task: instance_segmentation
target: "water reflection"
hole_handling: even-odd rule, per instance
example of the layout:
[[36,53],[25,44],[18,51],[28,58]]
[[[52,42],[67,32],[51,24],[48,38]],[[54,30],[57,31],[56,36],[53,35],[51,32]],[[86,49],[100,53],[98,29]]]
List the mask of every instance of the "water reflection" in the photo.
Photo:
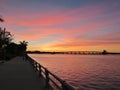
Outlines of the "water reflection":
[[71,84],[78,90],[120,90],[120,56],[116,55],[115,56],[111,55],[91,55],[46,55],[34,54],[30,54],[30,56],[54,73]]

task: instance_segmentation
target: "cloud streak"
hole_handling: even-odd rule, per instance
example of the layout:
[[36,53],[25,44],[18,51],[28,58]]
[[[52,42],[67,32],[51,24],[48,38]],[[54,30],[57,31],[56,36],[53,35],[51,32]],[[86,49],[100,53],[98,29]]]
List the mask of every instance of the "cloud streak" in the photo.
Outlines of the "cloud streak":
[[28,3],[26,2],[20,1],[18,2],[22,4],[22,8],[18,3],[11,3],[7,0],[6,1],[2,0],[0,4],[0,6],[2,9],[3,14],[6,18],[6,24],[10,31],[12,31],[15,35],[15,41],[17,42],[21,40],[26,40],[31,42],[28,48],[29,50],[33,50],[38,48],[40,50],[63,50],[65,46],[67,49],[64,50],[74,50],[80,50],[80,48],[84,48],[83,50],[101,49],[101,51],[103,47],[109,50],[112,50],[117,52],[120,51],[120,50],[114,49],[116,47],[117,49],[120,44],[120,35],[119,37],[120,29],[119,31],[120,27],[119,25],[120,21],[120,10],[119,1],[112,1],[103,3],[102,1],[98,2],[97,1],[93,3],[80,2],[79,0],[78,4],[74,3],[74,6],[68,5],[73,3],[66,4],[69,6],[59,5],[57,6],[55,1],[53,4],[49,2],[36,2],[38,1]]

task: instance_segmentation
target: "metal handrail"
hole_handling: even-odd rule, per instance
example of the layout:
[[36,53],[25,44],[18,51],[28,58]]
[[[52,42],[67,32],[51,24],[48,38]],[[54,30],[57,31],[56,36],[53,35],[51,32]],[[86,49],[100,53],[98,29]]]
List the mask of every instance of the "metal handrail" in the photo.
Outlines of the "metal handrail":
[[[30,59],[28,59],[32,65],[35,69],[35,70],[39,72],[39,76],[41,77],[43,72],[43,75],[44,73],[46,83],[46,87],[50,85],[50,80],[52,84],[54,84],[55,87],[59,90],[76,90],[74,88],[63,80],[61,79],[57,76],[51,72],[46,68],[31,58],[31,57],[28,56],[26,57]],[[58,84],[61,84],[61,86],[56,83],[55,81],[56,80],[60,83]],[[50,76],[52,76],[55,80],[53,80]],[[53,87],[53,86],[52,85],[52,87]]]

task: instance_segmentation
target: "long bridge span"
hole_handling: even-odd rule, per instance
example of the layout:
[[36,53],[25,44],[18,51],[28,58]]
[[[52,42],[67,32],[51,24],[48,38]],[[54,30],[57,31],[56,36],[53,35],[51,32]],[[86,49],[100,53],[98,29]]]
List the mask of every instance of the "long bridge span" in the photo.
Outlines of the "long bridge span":
[[51,54],[68,54],[81,55],[102,55],[102,52],[96,51],[68,51],[64,52],[54,52]]

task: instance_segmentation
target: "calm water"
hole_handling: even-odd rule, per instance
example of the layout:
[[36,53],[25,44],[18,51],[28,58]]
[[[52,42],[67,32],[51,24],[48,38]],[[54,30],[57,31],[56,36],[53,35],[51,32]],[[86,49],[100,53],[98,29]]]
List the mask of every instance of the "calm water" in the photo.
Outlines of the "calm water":
[[29,54],[31,57],[40,63],[44,66],[46,67],[55,74],[59,76],[61,78],[65,80],[70,84],[76,88],[78,90],[120,90],[120,55],[53,55]]

